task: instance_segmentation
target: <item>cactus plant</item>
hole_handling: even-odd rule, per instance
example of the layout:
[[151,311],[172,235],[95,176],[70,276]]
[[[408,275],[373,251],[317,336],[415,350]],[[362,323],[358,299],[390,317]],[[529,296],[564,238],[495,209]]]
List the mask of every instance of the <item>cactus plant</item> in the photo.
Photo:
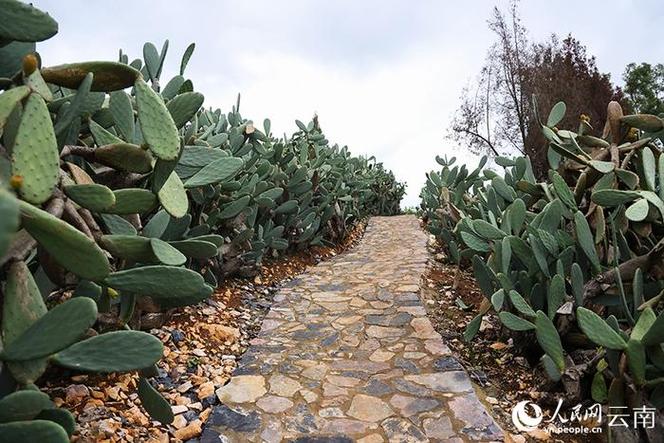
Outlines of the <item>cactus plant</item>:
[[[616,402],[627,388],[642,391],[650,403],[660,408],[664,405],[663,391],[659,387],[663,370],[661,292],[664,287],[664,274],[661,263],[664,246],[664,213],[662,209],[662,125],[659,116],[624,116],[616,103],[609,104],[609,129],[603,138],[593,136],[587,122],[581,122],[577,132],[554,128],[565,113],[565,105],[559,102],[552,110],[542,130],[549,143],[550,180],[541,183],[535,180],[528,158],[494,158],[495,165],[505,170],[502,174],[484,168],[487,159],[482,160],[479,168],[469,173],[465,166],[454,166],[455,159],[436,158],[443,170],[430,172],[421,194],[423,218],[429,231],[437,237],[453,263],[468,264],[470,254],[476,279],[489,303],[510,335],[520,335],[524,347],[536,340],[542,350],[541,367],[551,380],[558,382],[567,371],[576,371],[569,363],[580,356],[595,363],[582,375],[592,378],[593,398]],[[484,309],[467,327],[466,339],[471,339],[477,332]],[[630,127],[640,130],[638,140],[624,138]],[[584,340],[586,348],[601,347],[593,350],[578,349],[579,342]],[[623,357],[626,365],[617,364]]]
[[[22,407],[21,397],[43,398],[43,394],[26,392],[52,364],[89,372],[133,371],[154,365],[163,353],[160,341],[146,333],[130,329],[140,327],[139,299],[151,298],[164,309],[196,303],[209,296],[218,280],[234,273],[256,273],[265,255],[275,256],[299,248],[340,241],[351,224],[371,214],[396,214],[405,188],[375,158],[353,157],[347,148],[329,143],[315,117],[311,123],[296,122],[298,129],[291,137],[273,137],[269,120],[259,129],[240,115],[240,101],[227,113],[203,107],[204,97],[184,75],[195,46],[190,44],[181,60],[179,74],[160,85],[169,41],[159,51],[153,43],[143,45],[143,59],[131,63],[122,51],[118,61],[94,61],[47,66],[48,56],[36,57],[34,44],[57,33],[57,23],[42,11],[16,0],[0,0],[0,76],[5,78],[0,87],[0,291],[3,297],[2,342],[0,357],[2,375],[17,385],[17,391],[3,398],[9,411]],[[67,441],[74,428],[69,412],[36,402],[29,413],[0,420],[0,441]],[[170,407],[146,378],[140,378],[138,391],[145,409],[156,419],[168,424],[173,418]],[[67,299],[48,312],[33,274],[41,271]],[[119,330],[92,335],[99,311],[116,318]]]

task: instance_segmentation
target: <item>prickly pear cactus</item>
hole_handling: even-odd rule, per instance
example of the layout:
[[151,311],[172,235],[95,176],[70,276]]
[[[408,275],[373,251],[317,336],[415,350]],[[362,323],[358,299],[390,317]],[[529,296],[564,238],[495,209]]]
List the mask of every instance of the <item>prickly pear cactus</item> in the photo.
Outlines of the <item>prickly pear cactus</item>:
[[[664,235],[664,156],[661,149],[664,133],[664,125],[660,117],[649,115],[623,116],[619,104],[611,102],[608,108],[609,121],[602,137],[595,134],[587,119],[582,118],[576,131],[555,128],[564,115],[566,107],[561,102],[553,108],[542,130],[548,141],[549,181],[536,182],[528,158],[494,158],[495,169],[485,169],[486,157],[472,173],[463,166],[453,166],[455,159],[436,158],[443,170],[430,172],[421,193],[423,218],[429,231],[437,237],[451,261],[460,266],[472,266],[477,281],[486,299],[475,318],[468,326],[465,336],[468,341],[477,334],[483,316],[495,312],[509,335],[517,336],[524,348],[535,342],[541,347],[541,369],[555,383],[566,374],[577,373],[583,362],[591,362],[575,380],[593,385],[590,394],[594,400],[615,405],[625,405],[626,391],[639,392],[645,402],[660,409],[664,407],[663,372],[664,311],[662,307]],[[566,384],[580,393],[580,385]],[[637,397],[630,406],[641,406]]]
[[[132,61],[121,51],[119,61],[88,61],[48,67],[48,56],[37,56],[34,43],[55,35],[58,24],[44,12],[15,0],[0,0],[0,129],[0,292],[3,305],[0,342],[0,376],[12,389],[0,392],[0,434],[12,441],[66,441],[74,431],[73,415],[56,407],[34,385],[51,364],[82,371],[103,373],[141,370],[138,394],[147,412],[164,424],[174,420],[168,404],[152,386],[144,369],[156,365],[164,350],[159,340],[141,330],[140,302],[146,298],[164,310],[194,304],[210,296],[220,278],[256,273],[264,256],[274,256],[295,249],[338,242],[354,222],[373,214],[396,214],[405,188],[375,158],[352,157],[347,148],[329,143],[316,118],[307,125],[297,121],[298,130],[291,137],[275,138],[266,119],[261,130],[240,115],[239,102],[227,113],[203,107],[204,97],[184,75],[195,46],[190,44],[181,60],[179,74],[163,83],[161,77],[168,49],[168,40],[159,52],[151,42],[143,46],[143,58]],[[85,339],[89,329],[96,327],[99,312],[115,320],[112,330]],[[67,300],[47,311],[43,300],[54,285]]]

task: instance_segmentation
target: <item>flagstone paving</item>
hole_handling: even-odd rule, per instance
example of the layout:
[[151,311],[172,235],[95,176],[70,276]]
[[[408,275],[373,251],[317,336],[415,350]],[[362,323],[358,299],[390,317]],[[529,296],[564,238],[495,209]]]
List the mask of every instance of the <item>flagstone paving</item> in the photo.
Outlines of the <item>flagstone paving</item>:
[[503,433],[477,398],[468,376],[430,323],[418,295],[421,277],[427,261],[426,234],[421,231],[415,216],[373,217],[360,244],[352,250],[316,266],[280,289],[258,335],[242,359],[230,382],[216,392],[221,404],[210,414],[200,442],[358,442],[362,443],[397,442],[450,442],[503,440]]

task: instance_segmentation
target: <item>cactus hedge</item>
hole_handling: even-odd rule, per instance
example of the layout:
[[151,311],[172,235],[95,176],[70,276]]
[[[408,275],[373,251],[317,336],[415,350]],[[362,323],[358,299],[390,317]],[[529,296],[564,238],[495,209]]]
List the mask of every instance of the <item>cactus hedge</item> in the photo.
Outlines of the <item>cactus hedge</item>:
[[540,367],[552,382],[560,384],[571,394],[616,406],[640,406],[645,402],[659,409],[664,408],[664,221],[664,120],[654,115],[624,115],[616,102],[608,104],[608,120],[601,137],[592,135],[593,129],[583,115],[576,131],[556,128],[566,112],[564,102],[556,104],[541,127],[548,141],[549,180],[536,182],[528,157],[494,158],[495,167],[487,168],[487,157],[473,170],[454,164],[456,159],[436,158],[442,169],[430,172],[421,193],[423,218],[429,231],[440,241],[452,263],[471,267],[485,299],[464,333],[468,342],[477,334],[483,317],[493,312],[504,326],[503,330],[523,352],[536,342],[541,350]]
[[[162,354],[162,342],[140,329],[140,308],[147,303],[164,309],[196,303],[210,296],[221,278],[256,273],[263,258],[314,245],[334,244],[343,237],[349,225],[369,215],[398,213],[405,186],[373,158],[353,157],[347,148],[329,143],[315,117],[308,125],[296,121],[298,129],[291,137],[274,137],[268,119],[259,127],[240,115],[239,102],[227,114],[203,106],[204,99],[184,73],[195,46],[190,44],[181,60],[179,74],[165,82],[161,77],[169,41],[159,50],[151,43],[144,44],[142,57],[131,61],[121,50],[118,61],[94,61],[47,67],[35,49],[35,43],[57,34],[58,25],[47,13],[15,0],[0,0],[0,298],[2,305],[0,352],[0,441],[66,441],[75,428],[70,412],[56,407],[34,384],[50,364],[90,372],[140,371],[138,393],[146,410],[157,420],[168,424],[173,418],[168,405],[148,380]],[[57,290],[65,301],[47,310],[45,297]],[[100,312],[115,320],[100,323]]]

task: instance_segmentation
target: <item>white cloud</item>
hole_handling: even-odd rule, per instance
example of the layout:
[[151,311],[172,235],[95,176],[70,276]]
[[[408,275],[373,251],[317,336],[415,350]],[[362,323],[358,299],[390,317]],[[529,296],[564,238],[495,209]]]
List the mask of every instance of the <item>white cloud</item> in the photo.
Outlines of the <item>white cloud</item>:
[[[444,139],[462,87],[477,73],[493,38],[485,25],[494,3],[478,0],[457,3],[428,0],[342,0],[331,2],[296,0],[275,2],[268,0],[240,2],[203,0],[188,3],[172,1],[152,2],[138,0],[109,2],[76,0],[34,0],[35,5],[51,13],[60,23],[61,33],[40,47],[47,65],[89,59],[116,59],[118,47],[135,57],[140,55],[143,41],[154,41],[159,47],[165,38],[172,40],[164,76],[172,75],[179,65],[179,56],[191,41],[198,46],[186,73],[206,98],[206,105],[229,111],[238,92],[242,92],[242,114],[260,124],[265,117],[270,117],[275,135],[295,130],[294,119],[307,120],[317,111],[328,139],[350,147],[352,153],[374,155],[409,185],[405,206],[416,206],[425,171],[436,168],[435,155],[454,155],[472,164],[477,160],[467,151]],[[632,61],[662,62],[664,49],[656,43],[652,31],[664,15],[656,0],[635,2],[620,0],[602,3],[564,0],[557,2],[522,2],[524,22],[536,40],[555,32],[563,36],[572,31],[597,58],[600,69],[611,73],[618,82],[624,65]]]

